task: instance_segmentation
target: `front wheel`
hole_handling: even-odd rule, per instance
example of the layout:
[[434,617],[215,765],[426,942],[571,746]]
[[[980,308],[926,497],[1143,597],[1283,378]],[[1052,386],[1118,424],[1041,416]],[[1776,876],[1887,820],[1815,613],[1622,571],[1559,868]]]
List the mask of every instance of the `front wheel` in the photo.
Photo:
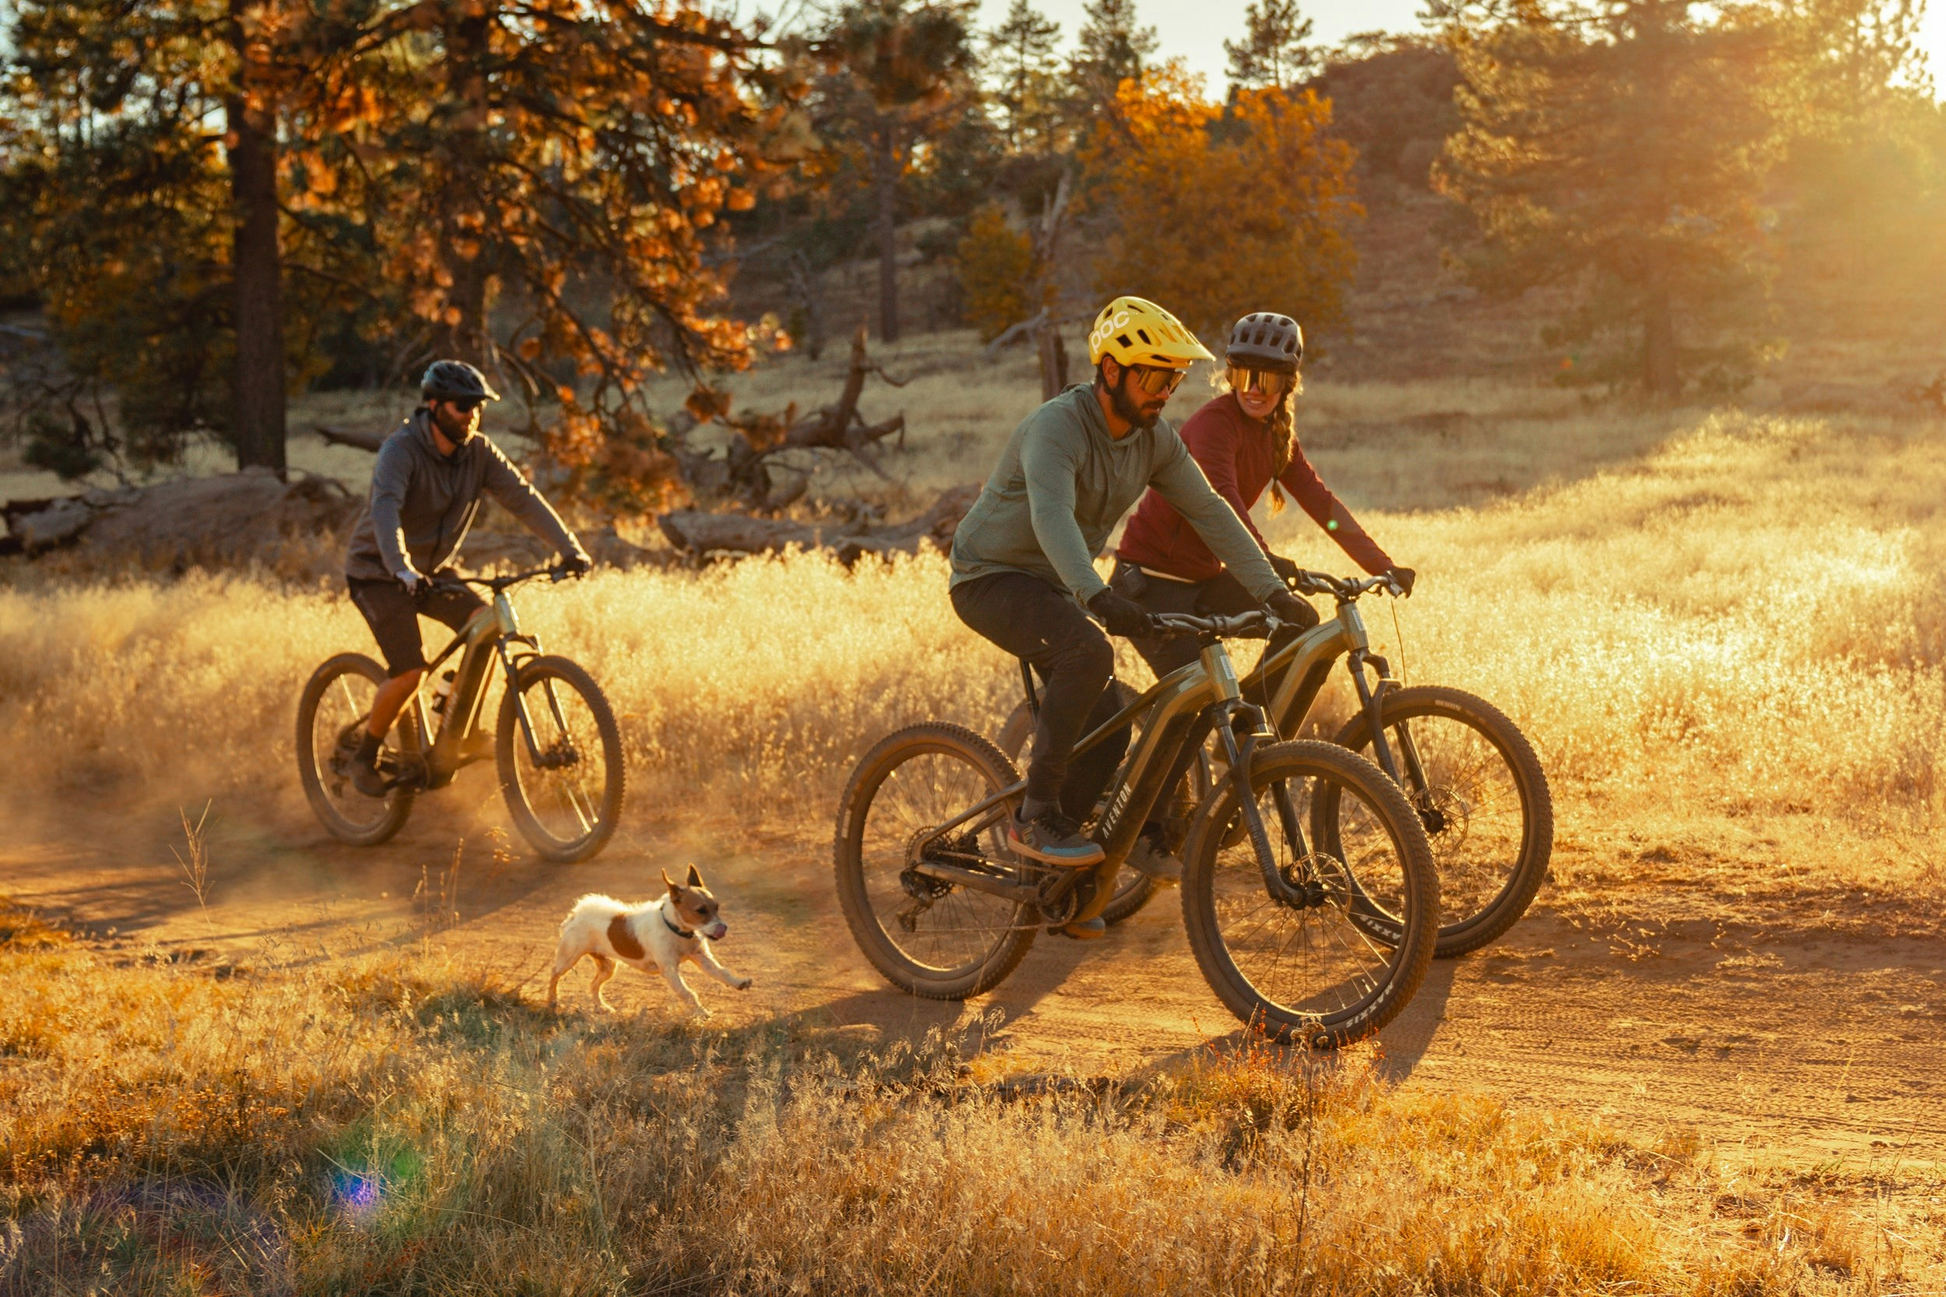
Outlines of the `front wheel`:
[[[1262,746],[1252,757],[1249,782],[1271,851],[1268,875],[1248,832],[1234,842],[1226,828],[1242,818],[1236,781],[1224,780],[1193,826],[1185,848],[1182,905],[1190,946],[1211,989],[1240,1020],[1280,1042],[1300,1042],[1314,1048],[1335,1048],[1366,1038],[1397,1016],[1417,990],[1431,961],[1439,911],[1439,882],[1425,834],[1400,790],[1371,762],[1337,746],[1312,740]],[[1303,836],[1312,806],[1324,796],[1336,806],[1337,844],[1329,850]],[[1375,941],[1366,928],[1374,920],[1387,926],[1387,939]]]
[[[374,846],[392,839],[409,817],[416,795],[411,785],[396,787],[380,798],[365,797],[351,782],[351,765],[364,732],[374,695],[388,677],[379,664],[361,653],[340,653],[319,666],[301,692],[296,729],[296,753],[301,786],[318,819],[333,836],[353,845]],[[401,711],[386,740],[394,768],[422,752],[415,710],[409,705]]]
[[833,847],[836,891],[849,928],[865,956],[886,979],[909,994],[936,999],[964,999],[1001,982],[1023,959],[1042,922],[1037,907],[917,871],[913,866],[929,858],[1012,882],[1019,881],[1005,838],[1012,803],[1004,802],[940,837],[932,832],[1018,780],[1013,764],[987,740],[959,726],[929,722],[897,731],[876,745],[855,768],[841,799]]
[[[1526,912],[1546,876],[1553,836],[1551,797],[1543,769],[1528,740],[1505,714],[1475,695],[1447,687],[1417,686],[1388,692],[1383,702],[1383,722],[1392,756],[1406,782],[1405,791],[1427,833],[1440,876],[1443,913],[1434,957],[1453,958],[1496,941]],[[1334,741],[1342,747],[1369,755],[1372,734],[1362,711],[1343,727]]]
[[517,670],[515,684],[503,697],[497,721],[497,764],[505,801],[519,830],[542,858],[559,864],[587,860],[601,850],[615,831],[624,801],[625,775],[619,728],[604,694],[581,666],[560,656],[528,658]]

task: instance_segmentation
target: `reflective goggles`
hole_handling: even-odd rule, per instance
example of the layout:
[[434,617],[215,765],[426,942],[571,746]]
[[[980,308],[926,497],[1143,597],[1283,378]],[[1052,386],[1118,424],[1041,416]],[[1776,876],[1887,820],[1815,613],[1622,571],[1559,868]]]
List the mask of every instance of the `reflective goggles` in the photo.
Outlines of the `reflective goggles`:
[[1227,380],[1231,391],[1239,393],[1260,392],[1273,396],[1281,396],[1290,388],[1293,376],[1289,374],[1231,366],[1227,371]]
[[1129,373],[1137,385],[1150,396],[1171,395],[1186,377],[1187,371],[1141,365],[1128,366]]

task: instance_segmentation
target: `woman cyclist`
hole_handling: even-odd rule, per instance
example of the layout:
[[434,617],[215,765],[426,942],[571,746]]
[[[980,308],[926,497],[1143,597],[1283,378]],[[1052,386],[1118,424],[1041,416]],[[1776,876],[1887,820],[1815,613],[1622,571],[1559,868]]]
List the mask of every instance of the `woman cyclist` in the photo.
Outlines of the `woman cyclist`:
[[[1282,511],[1286,491],[1370,575],[1388,574],[1408,593],[1415,577],[1412,569],[1398,567],[1327,488],[1302,451],[1295,434],[1294,403],[1301,386],[1302,333],[1289,316],[1258,311],[1238,320],[1230,333],[1221,393],[1184,422],[1179,435],[1215,490],[1227,500],[1264,549],[1274,569],[1288,581],[1298,570],[1298,564],[1270,552],[1249,513],[1268,485],[1273,490],[1272,513]],[[1117,550],[1111,588],[1153,612],[1218,616],[1239,614],[1259,607],[1168,502],[1150,490],[1131,517]],[[1193,637],[1135,639],[1131,641],[1159,677],[1194,660],[1199,652]],[[1306,605],[1313,626],[1317,614]]]
[[[1221,394],[1205,404],[1182,425],[1179,435],[1213,487],[1228,502],[1263,549],[1274,570],[1288,582],[1299,569],[1293,561],[1270,552],[1249,513],[1268,485],[1273,490],[1272,513],[1281,512],[1286,491],[1369,575],[1388,574],[1406,593],[1412,589],[1414,570],[1397,566],[1325,485],[1303,453],[1295,436],[1294,403],[1301,386],[1302,333],[1289,316],[1259,311],[1237,320],[1229,339]],[[1253,610],[1259,606],[1169,503],[1151,489],[1141,501],[1118,545],[1110,589],[1154,613],[1230,616]],[[1160,883],[1175,883],[1181,874],[1175,854],[1187,822],[1180,805],[1167,812],[1161,805],[1127,863]],[[1200,652],[1194,637],[1134,637],[1130,640],[1159,678],[1195,660]],[[1284,628],[1289,635],[1319,623],[1315,610],[1305,603],[1306,622]]]

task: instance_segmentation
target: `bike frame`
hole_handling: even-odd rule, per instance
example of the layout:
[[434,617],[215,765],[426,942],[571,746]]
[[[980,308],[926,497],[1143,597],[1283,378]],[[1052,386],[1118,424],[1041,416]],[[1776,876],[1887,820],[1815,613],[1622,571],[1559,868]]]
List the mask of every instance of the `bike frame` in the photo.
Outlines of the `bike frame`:
[[[1254,691],[1262,698],[1277,735],[1294,739],[1321,691],[1333,662],[1344,655],[1362,707],[1369,719],[1376,762],[1392,781],[1404,787],[1423,786],[1423,773],[1408,735],[1402,743],[1408,771],[1417,782],[1409,785],[1402,778],[1380,721],[1384,694],[1396,685],[1385,659],[1371,653],[1368,633],[1353,599],[1338,599],[1337,614],[1279,648],[1268,650],[1242,683],[1246,698]],[[1271,675],[1282,670],[1283,674],[1274,696],[1267,687]],[[1376,684],[1366,680],[1366,667],[1376,670]]]
[[[483,716],[489,670],[494,658],[498,660],[511,691],[522,663],[541,653],[538,637],[520,632],[518,619],[506,588],[495,586],[491,603],[477,611],[427,668],[412,700],[421,736],[434,734],[426,681],[437,679],[436,671],[458,652],[454,683],[436,733],[424,752],[426,789],[448,785],[463,766],[492,756],[471,740],[485,733]],[[531,756],[539,763],[541,756],[525,700],[516,691],[516,713]],[[558,703],[549,688],[548,699],[558,726],[562,723]]]
[[[1072,922],[1096,917],[1112,898],[1114,877],[1129,854],[1156,800],[1180,778],[1212,728],[1221,735],[1235,775],[1245,779],[1256,743],[1272,736],[1263,726],[1263,712],[1244,701],[1238,678],[1221,639],[1204,643],[1199,660],[1170,674],[1082,739],[1075,748],[1076,756],[1099,745],[1126,727],[1140,726],[1130,757],[1120,767],[1121,776],[1110,790],[1108,807],[1098,819],[1092,838],[1103,846],[1104,860],[1090,869],[1055,871],[1083,896]],[[1018,900],[1048,900],[1035,884],[1009,880],[984,871],[922,858],[913,860],[910,867],[927,876]],[[972,834],[986,830],[1025,791],[1024,779],[983,799],[913,844],[915,856],[945,836],[970,825]],[[1255,815],[1247,813],[1256,837],[1263,833]],[[1269,859],[1267,839],[1260,845],[1260,858]]]

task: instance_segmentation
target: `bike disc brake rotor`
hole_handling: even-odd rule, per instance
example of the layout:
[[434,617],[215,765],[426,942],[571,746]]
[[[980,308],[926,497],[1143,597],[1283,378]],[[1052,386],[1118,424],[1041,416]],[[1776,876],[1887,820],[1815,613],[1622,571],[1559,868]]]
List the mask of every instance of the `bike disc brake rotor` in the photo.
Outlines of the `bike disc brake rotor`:
[[1450,851],[1464,844],[1467,839],[1472,809],[1471,804],[1454,789],[1444,786],[1433,786],[1412,797],[1414,808],[1418,811],[1423,828],[1436,851]]
[[1313,909],[1329,907],[1344,912],[1349,912],[1357,889],[1349,870],[1341,860],[1327,853],[1314,852],[1280,867],[1279,875],[1293,897],[1282,902],[1293,909]]

